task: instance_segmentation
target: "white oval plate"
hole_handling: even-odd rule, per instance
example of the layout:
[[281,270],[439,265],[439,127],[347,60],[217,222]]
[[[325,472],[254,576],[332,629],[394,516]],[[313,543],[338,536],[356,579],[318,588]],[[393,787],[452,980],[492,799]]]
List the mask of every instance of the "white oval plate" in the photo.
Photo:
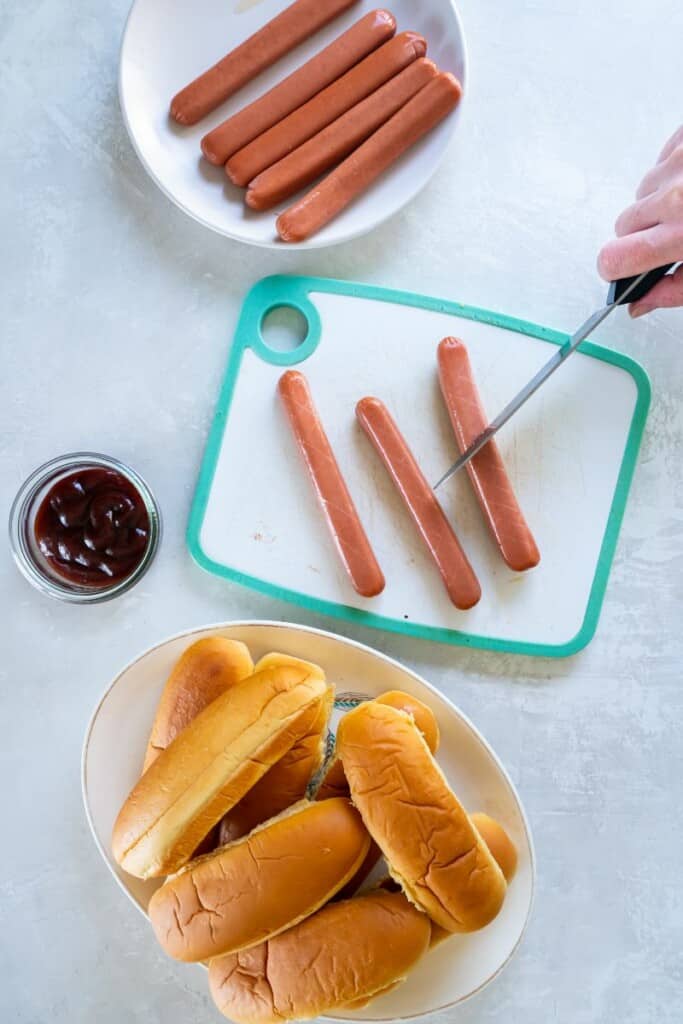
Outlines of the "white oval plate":
[[[181,129],[167,115],[172,96],[222,56],[282,10],[286,0],[135,0],[126,23],[120,58],[119,93],[124,120],[134,147],[148,174],[171,200],[203,225],[234,239],[271,248],[283,247],[275,232],[275,218],[282,207],[258,215],[243,204],[243,191],[230,184],[223,171],[201,158],[200,140],[210,129],[262,94],[320,50],[365,13],[383,5],[363,0],[254,80],[196,126]],[[462,101],[456,111],[400,160],[384,177],[329,225],[297,248],[318,248],[349,240],[372,229],[403,207],[429,180],[442,158],[459,118]],[[397,18],[398,31],[410,29],[422,33],[428,41],[428,55],[444,70],[452,71],[465,85],[466,59],[464,34],[453,0],[393,0],[388,6]]]
[[[441,734],[438,760],[455,791],[468,811],[485,810],[503,824],[517,847],[520,863],[500,914],[487,928],[473,934],[454,936],[430,952],[398,989],[373,1001],[365,1010],[333,1016],[343,1020],[404,1020],[456,1005],[481,989],[507,964],[522,938],[531,909],[535,874],[532,840],[522,804],[508,775],[483,737],[466,717],[435,688],[399,663],[365,646],[332,633],[292,624],[246,621],[188,630],[156,645],[131,662],[111,683],[96,707],[85,736],[82,763],[82,784],[86,815],[96,843],[115,880],[143,914],[159,881],[141,881],[123,873],[110,855],[110,837],[117,812],[139,776],[146,744],[163,685],[175,661],[190,643],[206,635],[219,634],[245,641],[255,660],[273,649],[319,663],[335,686],[339,705],[360,695],[372,697],[391,689],[403,689],[431,707],[438,718]],[[197,986],[205,991],[206,979],[196,971]]]

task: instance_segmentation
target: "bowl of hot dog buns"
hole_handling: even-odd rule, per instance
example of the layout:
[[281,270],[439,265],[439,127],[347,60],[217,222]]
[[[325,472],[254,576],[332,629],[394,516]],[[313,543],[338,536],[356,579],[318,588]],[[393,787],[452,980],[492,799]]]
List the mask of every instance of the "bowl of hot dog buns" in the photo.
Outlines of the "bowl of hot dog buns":
[[454,0],[397,0],[385,8],[364,0],[247,0],[234,4],[204,0],[134,0],[121,49],[119,88],[122,112],[133,146],[150,176],[177,205],[203,224],[230,237],[265,246],[324,246],[361,235],[396,212],[426,184],[443,157],[459,117],[466,72],[465,40]]
[[[156,646],[120,673],[96,709],[84,745],[83,782],[86,809],[96,842],[119,883],[148,918],[157,944],[174,961],[208,967],[208,989],[219,1013],[236,1024],[274,1024],[326,1015],[344,1019],[406,1019],[457,1003],[481,988],[507,963],[520,942],[531,907],[534,869],[531,839],[518,796],[492,751],[464,716],[420,678],[380,654],[332,634],[284,624],[244,623],[190,632]],[[207,986],[206,972],[187,969],[199,985]]]

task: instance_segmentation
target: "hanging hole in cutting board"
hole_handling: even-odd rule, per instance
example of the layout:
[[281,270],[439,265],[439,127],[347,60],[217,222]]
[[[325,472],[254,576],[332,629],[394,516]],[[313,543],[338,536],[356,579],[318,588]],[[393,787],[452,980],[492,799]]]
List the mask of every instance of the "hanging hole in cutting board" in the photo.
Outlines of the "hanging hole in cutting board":
[[267,311],[261,322],[260,329],[263,343],[267,349],[280,353],[293,353],[305,343],[309,334],[309,322],[307,318],[300,310],[288,305],[279,305]]

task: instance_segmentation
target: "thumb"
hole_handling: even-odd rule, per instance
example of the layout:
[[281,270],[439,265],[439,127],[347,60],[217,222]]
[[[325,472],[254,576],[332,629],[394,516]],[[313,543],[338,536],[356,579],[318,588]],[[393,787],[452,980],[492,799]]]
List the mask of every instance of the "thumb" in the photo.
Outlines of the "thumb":
[[632,318],[636,318],[646,314],[658,308],[667,308],[683,306],[683,264],[672,274],[668,275],[660,281],[654,287],[645,297],[629,306],[629,313]]

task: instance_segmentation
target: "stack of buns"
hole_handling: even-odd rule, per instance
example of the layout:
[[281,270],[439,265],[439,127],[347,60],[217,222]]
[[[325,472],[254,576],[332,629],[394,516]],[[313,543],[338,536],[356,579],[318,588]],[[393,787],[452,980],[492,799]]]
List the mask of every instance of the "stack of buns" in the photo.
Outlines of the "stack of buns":
[[[334,691],[320,667],[291,656],[273,652],[254,664],[245,644],[215,635],[194,643],[183,653],[166,683],[151,732],[142,775],[122,807],[113,829],[113,855],[124,870],[140,878],[167,877],[152,897],[147,911],[160,946],[177,961],[208,962],[210,989],[219,1011],[238,1024],[276,1024],[344,1009],[357,1009],[399,984],[430,947],[454,933],[484,928],[499,912],[516,865],[516,850],[503,828],[486,814],[467,815],[434,759],[439,743],[439,726],[431,709],[410,695],[393,690],[346,713],[339,723],[334,757],[322,768]],[[390,878],[368,890],[366,879],[383,855]]]

